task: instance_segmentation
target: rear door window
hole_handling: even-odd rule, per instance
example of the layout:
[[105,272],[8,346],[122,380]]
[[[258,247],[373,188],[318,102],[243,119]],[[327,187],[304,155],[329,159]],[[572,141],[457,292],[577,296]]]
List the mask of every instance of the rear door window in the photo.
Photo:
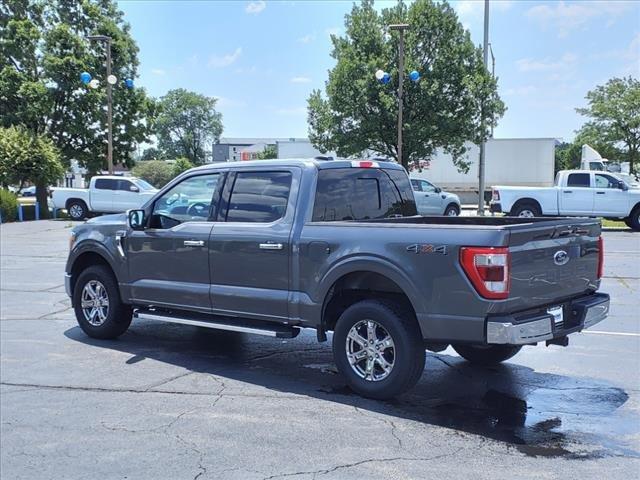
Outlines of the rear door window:
[[586,187],[586,188],[590,187],[590,174],[586,173],[573,173],[568,175],[567,186],[572,187]]
[[237,173],[229,201],[229,205],[226,217],[226,222],[251,222],[268,223],[276,221],[285,216],[292,180],[292,173],[283,171],[274,171],[270,172],[241,172]]
[[115,179],[96,179],[95,183],[95,187],[96,189],[105,190],[116,190],[118,181]]

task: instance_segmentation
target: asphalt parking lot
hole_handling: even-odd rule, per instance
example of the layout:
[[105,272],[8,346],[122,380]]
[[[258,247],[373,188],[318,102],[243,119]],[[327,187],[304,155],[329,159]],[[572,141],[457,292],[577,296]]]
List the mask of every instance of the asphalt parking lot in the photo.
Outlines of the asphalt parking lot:
[[9,479],[127,478],[132,479],[316,479],[535,478],[628,479],[640,477],[640,234],[625,231],[605,232],[605,275],[602,290],[612,295],[611,317],[590,332],[572,335],[570,347],[527,347],[509,363],[496,368],[471,368],[450,349],[440,354],[428,354],[426,369],[416,389],[392,402],[371,401],[354,395],[346,388],[332,365],[330,342],[318,344],[312,331],[288,341],[135,320],[129,331],[116,342],[88,339],[77,326],[62,284],[70,223],[66,221],[42,221],[1,225],[0,342],[0,476]]

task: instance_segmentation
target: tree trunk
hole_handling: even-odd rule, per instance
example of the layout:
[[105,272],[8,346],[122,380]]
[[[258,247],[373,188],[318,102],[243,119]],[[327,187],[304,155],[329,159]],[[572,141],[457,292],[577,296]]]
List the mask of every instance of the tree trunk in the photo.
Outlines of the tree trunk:
[[47,185],[41,181],[36,184],[36,200],[39,205],[39,211],[40,219],[49,219],[50,217],[48,206],[48,200]]

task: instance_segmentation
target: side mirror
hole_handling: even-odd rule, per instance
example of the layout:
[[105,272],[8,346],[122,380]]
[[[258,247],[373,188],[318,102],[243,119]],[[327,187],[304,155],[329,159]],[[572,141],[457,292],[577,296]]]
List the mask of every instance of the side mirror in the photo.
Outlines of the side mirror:
[[436,187],[435,190],[436,193],[441,193],[442,191],[443,190],[439,187]]
[[145,211],[141,209],[132,209],[127,212],[127,216],[128,222],[129,227],[134,230],[143,230],[145,226]]
[[130,191],[138,193],[140,191],[139,187],[135,186],[136,185],[131,185],[130,187]]
[[618,184],[618,188],[624,191],[627,191],[628,189],[628,187],[625,182],[621,181],[619,181]]

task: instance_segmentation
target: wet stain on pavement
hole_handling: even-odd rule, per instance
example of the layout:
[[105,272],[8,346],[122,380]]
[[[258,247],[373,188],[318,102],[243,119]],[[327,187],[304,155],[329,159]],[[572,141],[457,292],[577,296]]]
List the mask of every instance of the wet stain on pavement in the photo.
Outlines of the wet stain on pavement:
[[109,348],[130,353],[128,368],[136,368],[137,359],[148,358],[176,365],[190,370],[263,386],[275,391],[299,394],[353,406],[360,409],[438,426],[503,442],[529,456],[586,459],[616,456],[640,458],[635,439],[640,433],[640,424],[619,409],[629,398],[625,391],[605,382],[587,378],[577,378],[538,372],[517,364],[517,358],[511,363],[489,368],[474,367],[455,356],[429,354],[423,378],[412,391],[395,400],[383,402],[363,398],[351,391],[333,366],[330,342],[318,345],[314,336],[306,332],[293,341],[282,342],[228,332],[218,332],[192,327],[161,325],[150,322],[137,322],[119,341],[105,342],[89,339],[76,326],[64,333],[69,338],[101,348]]

